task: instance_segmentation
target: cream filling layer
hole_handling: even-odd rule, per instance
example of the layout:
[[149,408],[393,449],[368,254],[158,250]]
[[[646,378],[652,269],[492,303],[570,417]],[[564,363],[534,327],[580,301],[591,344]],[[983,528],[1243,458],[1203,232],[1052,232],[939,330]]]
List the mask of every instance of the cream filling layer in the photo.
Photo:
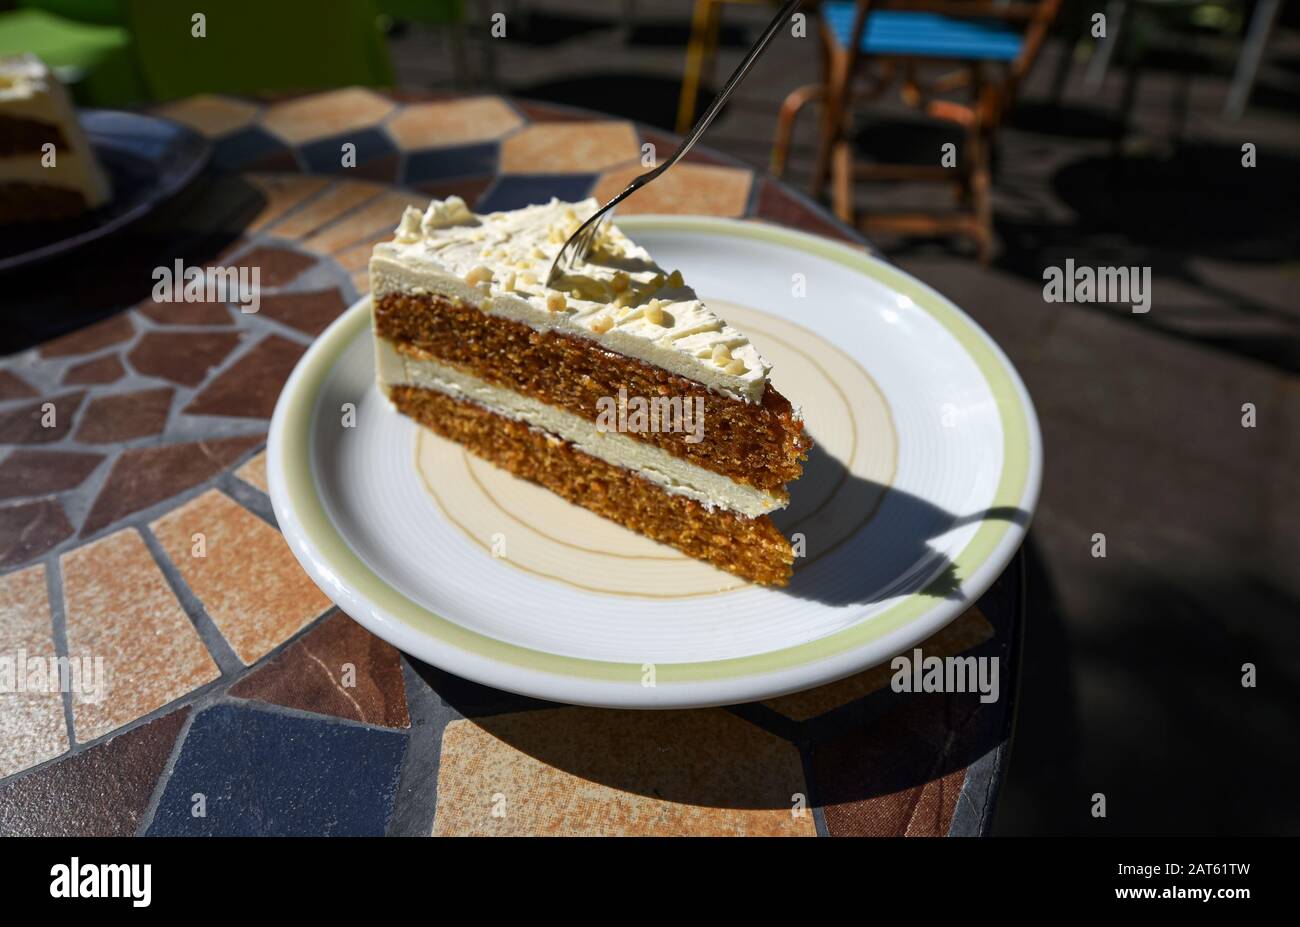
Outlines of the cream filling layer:
[[378,384],[387,396],[390,387],[407,386],[429,389],[475,403],[495,413],[545,431],[574,444],[580,450],[612,465],[632,470],[669,492],[696,500],[710,509],[721,508],[752,518],[786,506],[789,500],[741,483],[670,454],[663,449],[617,432],[599,430],[593,423],[574,414],[504,388],[498,387],[434,360],[412,357],[398,351],[391,341],[375,337]]

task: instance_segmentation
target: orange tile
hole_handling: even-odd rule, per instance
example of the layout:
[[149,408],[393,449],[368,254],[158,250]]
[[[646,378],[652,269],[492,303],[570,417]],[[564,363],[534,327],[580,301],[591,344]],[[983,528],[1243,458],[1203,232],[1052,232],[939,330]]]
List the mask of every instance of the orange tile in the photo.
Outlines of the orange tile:
[[47,688],[56,655],[44,567],[39,565],[0,577],[0,660],[5,664],[0,670],[0,779],[64,753],[69,746],[61,692]]
[[269,228],[270,235],[284,239],[299,239],[312,234],[324,226],[364,203],[377,197],[385,192],[386,188],[378,184],[360,181],[343,181],[335,184],[303,206]]
[[391,100],[364,88],[345,88],[294,99],[270,107],[262,117],[262,125],[273,134],[292,145],[297,145],[371,127],[382,121],[396,106]]
[[[251,665],[327,609],[332,604],[303,571],[279,532],[217,490],[210,490],[150,524],[165,551],[240,659]],[[206,556],[194,556],[195,536],[201,534]]]
[[810,805],[793,812],[797,796],[807,797],[800,756],[791,745],[720,709],[655,712],[565,708],[450,722],[442,736],[434,835],[816,835]]
[[[653,213],[711,215],[729,217],[741,216],[746,212],[753,176],[745,169],[685,163],[680,163],[671,170],[621,203],[618,210],[622,214]],[[591,195],[602,202],[617,194],[635,177],[646,169],[639,163],[609,171],[599,178]]]
[[525,123],[517,113],[500,98],[488,96],[454,100],[407,105],[385,127],[399,148],[408,151],[483,142],[501,138]]
[[252,124],[257,117],[259,106],[247,102],[217,95],[202,94],[164,105],[154,110],[155,114],[180,122],[211,138],[222,136]]
[[103,696],[97,700],[86,692],[73,694],[74,736],[82,743],[93,740],[156,709],[219,677],[220,673],[138,532],[127,528],[61,556],[69,659],[102,660],[107,677]]
[[[860,673],[820,687],[768,700],[763,704],[796,721],[806,720],[887,687],[894,672],[887,661]],[[918,645],[925,655],[942,657],[955,656],[980,645],[994,636],[995,630],[978,608],[972,607],[948,625]]]
[[329,182],[327,178],[298,175],[265,175],[245,174],[242,178],[252,184],[264,197],[265,203],[258,215],[249,223],[246,230],[250,233],[259,230],[280,218],[310,197],[321,191]]
[[262,452],[251,459],[236,471],[236,476],[266,493],[269,493],[266,468],[266,452]]
[[534,174],[557,173],[593,173],[640,157],[639,137],[630,123],[618,121],[593,122],[551,123],[535,124],[504,140],[501,147],[500,168],[502,173]]
[[423,195],[394,192],[384,194],[337,220],[303,241],[303,246],[309,250],[323,255],[333,253],[361,241],[372,239],[381,232],[391,235],[396,228],[406,207],[413,206],[423,210],[428,204],[428,197]]

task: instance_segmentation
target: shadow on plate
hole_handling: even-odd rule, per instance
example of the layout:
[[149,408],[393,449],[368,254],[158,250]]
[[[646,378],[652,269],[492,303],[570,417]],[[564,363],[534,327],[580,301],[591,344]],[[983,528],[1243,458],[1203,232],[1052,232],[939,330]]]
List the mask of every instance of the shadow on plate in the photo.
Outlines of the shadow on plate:
[[1030,514],[1016,507],[996,507],[973,513],[953,513],[911,493],[851,474],[844,465],[815,444],[805,464],[803,477],[791,486],[791,506],[773,516],[774,523],[789,537],[802,533],[807,543],[807,559],[797,563],[794,575],[785,594],[837,606],[872,603],[914,593],[938,599],[960,600],[962,591],[953,560],[927,543],[955,528],[993,519],[1027,526]]

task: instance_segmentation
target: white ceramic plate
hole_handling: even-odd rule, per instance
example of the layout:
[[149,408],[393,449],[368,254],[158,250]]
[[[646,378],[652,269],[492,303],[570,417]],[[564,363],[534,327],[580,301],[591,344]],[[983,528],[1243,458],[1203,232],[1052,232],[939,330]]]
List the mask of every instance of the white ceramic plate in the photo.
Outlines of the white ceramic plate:
[[[882,662],[929,636],[959,614],[997,578],[1021,543],[1038,495],[1042,442],[1025,387],[1001,351],[967,315],[921,283],[856,249],[778,227],[716,219],[646,216],[621,218],[620,225],[667,267],[679,268],[700,294],[747,334],[773,363],[776,387],[802,407],[817,447],[777,524],[803,538],[806,549],[788,590],[757,588],[620,528],[488,465],[392,411],[375,386],[367,299],[336,320],[303,357],[279,398],[269,437],[269,488],[280,527],[307,572],[342,609],[376,634],[416,657],[481,683],[546,699],[588,705],[659,708],[741,703],[822,684]],[[355,426],[343,427],[349,403],[355,407]]]

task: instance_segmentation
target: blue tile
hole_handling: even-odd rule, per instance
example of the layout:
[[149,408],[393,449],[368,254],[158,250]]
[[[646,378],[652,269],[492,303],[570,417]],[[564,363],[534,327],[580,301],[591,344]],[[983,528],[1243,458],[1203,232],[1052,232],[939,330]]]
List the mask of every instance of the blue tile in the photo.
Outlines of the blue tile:
[[588,174],[577,175],[561,174],[545,175],[509,175],[500,177],[496,183],[479,201],[475,211],[482,213],[514,209],[533,204],[547,203],[553,196],[565,201],[581,200],[588,195],[596,179],[596,175]]
[[214,165],[223,170],[237,170],[279,152],[288,153],[292,152],[284,143],[263,129],[257,126],[251,126],[219,140],[214,145],[212,160]]
[[[148,831],[149,835],[177,836],[322,835],[382,835],[391,814],[407,737],[404,733],[387,732],[321,720],[298,718],[249,707],[223,704],[209,708],[195,718]],[[193,816],[195,794],[205,795],[206,817]]]
[[342,145],[349,142],[356,144],[356,166],[360,167],[371,161],[395,154],[398,149],[383,131],[373,128],[360,132],[341,135],[302,145],[300,153],[309,170],[316,173],[340,173],[349,169],[342,166]]
[[478,144],[410,152],[407,157],[405,179],[407,183],[416,183],[446,178],[497,173],[499,146],[497,142]]

